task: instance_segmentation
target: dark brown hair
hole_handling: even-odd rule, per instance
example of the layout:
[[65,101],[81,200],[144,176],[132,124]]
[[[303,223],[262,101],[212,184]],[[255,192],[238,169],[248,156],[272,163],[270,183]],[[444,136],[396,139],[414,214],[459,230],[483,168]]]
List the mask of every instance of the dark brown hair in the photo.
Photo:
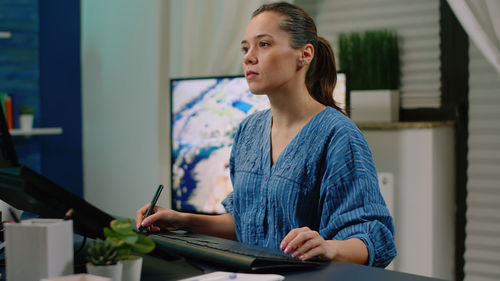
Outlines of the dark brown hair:
[[340,111],[339,107],[335,104],[333,97],[333,92],[336,82],[336,67],[334,55],[331,47],[327,40],[317,35],[316,25],[310,16],[301,8],[285,2],[279,2],[263,5],[253,12],[252,18],[264,12],[275,12],[286,17],[280,25],[280,28],[290,34],[290,44],[292,48],[296,49],[300,48],[309,43],[314,47],[315,54],[307,73],[305,82],[310,95],[319,102],[325,105],[333,107]]

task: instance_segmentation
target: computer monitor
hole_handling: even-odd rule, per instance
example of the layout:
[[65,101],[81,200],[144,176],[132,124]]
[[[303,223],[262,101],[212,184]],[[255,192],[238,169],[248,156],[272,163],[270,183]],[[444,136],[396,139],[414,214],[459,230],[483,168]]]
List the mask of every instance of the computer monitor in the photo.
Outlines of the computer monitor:
[[5,202],[14,207],[37,215],[42,218],[63,218],[70,209],[73,209],[72,218],[75,232],[91,238],[103,237],[103,227],[108,226],[113,217],[92,205],[83,199],[74,194],[27,167],[19,164],[16,152],[4,116],[2,107],[0,107],[0,199]]
[[[234,135],[241,121],[249,115],[257,111],[269,108],[269,101],[266,95],[255,95],[250,92],[245,77],[241,76],[226,76],[224,77],[206,77],[171,79],[171,155],[172,159],[171,168],[172,189],[171,200],[173,209],[190,212],[210,214],[218,214],[226,212],[221,202],[232,191],[232,187],[229,171],[229,159]],[[334,98],[341,109],[348,111],[349,103],[348,75],[344,72],[339,72],[337,76],[337,85],[334,92]]]

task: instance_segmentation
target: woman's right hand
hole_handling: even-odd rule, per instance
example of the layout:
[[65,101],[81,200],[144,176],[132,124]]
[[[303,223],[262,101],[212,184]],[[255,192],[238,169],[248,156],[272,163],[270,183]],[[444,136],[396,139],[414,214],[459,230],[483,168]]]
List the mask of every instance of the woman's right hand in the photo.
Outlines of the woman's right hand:
[[186,229],[187,225],[187,214],[164,208],[157,206],[155,206],[151,214],[146,218],[144,217],[150,205],[150,202],[136,211],[136,225],[138,229],[141,225],[149,232],[157,232],[161,230],[167,230],[169,231],[181,229]]

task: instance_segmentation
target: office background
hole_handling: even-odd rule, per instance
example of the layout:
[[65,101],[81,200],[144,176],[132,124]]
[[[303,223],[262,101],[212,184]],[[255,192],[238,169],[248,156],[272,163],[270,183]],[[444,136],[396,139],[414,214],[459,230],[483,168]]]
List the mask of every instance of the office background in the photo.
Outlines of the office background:
[[[1,0],[0,6],[25,5],[32,8],[31,21],[40,23],[33,31],[38,37],[32,48],[40,58],[33,64],[39,64],[39,90],[34,89],[27,98],[40,110],[35,123],[41,126],[61,126],[65,132],[60,136],[35,138],[31,140],[17,139],[16,145],[21,147],[21,161],[36,168],[49,178],[78,194],[109,213],[132,216],[137,208],[149,200],[158,183],[169,183],[169,136],[168,127],[169,77],[241,74],[239,42],[252,12],[262,1],[199,0],[195,1],[136,1],[132,0],[110,1],[86,0],[80,1],[31,0],[13,1]],[[467,233],[467,238],[463,237],[463,261],[458,261],[457,280],[493,280],[500,275],[497,265],[500,261],[499,175],[500,163],[500,92],[500,76],[479,51],[473,42],[467,39],[455,48],[466,50],[465,55],[454,59],[465,62],[468,76],[466,81],[446,81],[466,86],[467,100],[461,104],[468,107],[465,126],[466,168],[463,178],[464,190],[459,190],[457,205],[462,208],[466,219],[458,230]],[[335,35],[343,28],[360,29],[371,25],[402,28],[403,42],[410,45],[403,58],[402,105],[410,115],[422,108],[424,113],[444,107],[442,93],[449,84],[442,84],[443,67],[439,58],[444,55],[441,51],[443,26],[441,8],[447,2],[436,0],[414,1],[407,0],[303,1],[298,2],[316,19],[320,34],[335,44]],[[170,205],[166,191],[159,204]],[[414,23],[402,24],[405,18]]]

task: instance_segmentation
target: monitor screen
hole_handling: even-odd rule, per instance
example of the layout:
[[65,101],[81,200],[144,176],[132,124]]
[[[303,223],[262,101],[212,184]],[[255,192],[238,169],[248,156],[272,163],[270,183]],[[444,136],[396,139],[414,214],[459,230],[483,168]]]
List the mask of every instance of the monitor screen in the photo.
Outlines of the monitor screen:
[[[221,202],[232,191],[232,187],[229,171],[229,159],[234,135],[241,121],[249,115],[257,111],[269,108],[269,101],[266,95],[254,95],[249,90],[245,77],[241,76],[234,77],[211,77],[176,79],[171,79],[171,149],[172,209],[200,213],[217,214],[226,212]],[[337,76],[337,85],[334,92],[334,99],[341,109],[348,110],[349,96],[347,78],[345,73],[339,72]]]

